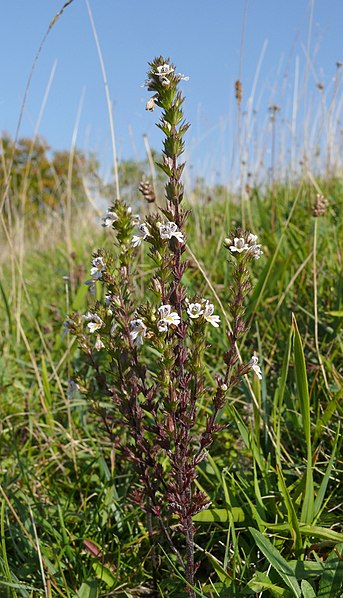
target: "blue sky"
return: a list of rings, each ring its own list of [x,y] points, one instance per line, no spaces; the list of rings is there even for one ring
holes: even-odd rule
[[[229,168],[235,110],[234,83],[239,75],[241,37],[245,0],[175,0],[167,4],[156,0],[89,0],[103,54],[114,111],[115,130],[119,156],[123,158],[144,156],[143,134],[147,134],[151,145],[158,148],[160,135],[153,125],[158,115],[145,112],[145,104],[149,96],[142,84],[146,76],[147,62],[159,54],[171,57],[178,70],[190,76],[190,81],[182,85],[187,98],[185,106],[187,119],[193,124],[188,135],[190,158],[199,173],[208,174],[207,170],[221,174]],[[80,102],[83,97],[77,140],[79,147],[98,153],[102,163],[104,174],[108,174],[112,163],[110,133],[104,86],[85,0],[74,0],[51,30],[41,54],[34,73],[20,131],[21,136],[33,135],[50,76],[55,70],[38,131],[54,149],[70,147]],[[274,101],[287,113],[291,105],[296,62],[299,66],[299,103],[301,98],[301,84],[306,74],[306,53],[311,5],[309,0],[248,0],[244,53],[242,63],[243,111],[251,94],[258,64],[261,60],[259,75],[255,83],[254,105],[257,109],[261,122],[267,118],[268,106]],[[0,129],[14,135],[17,124],[26,83],[36,51],[51,20],[64,3],[60,0],[12,0],[3,4],[0,31],[1,46]],[[330,94],[333,88],[337,61],[342,60],[343,0],[314,0],[310,50],[311,63],[308,76],[310,94],[316,94],[315,84],[320,81]]]

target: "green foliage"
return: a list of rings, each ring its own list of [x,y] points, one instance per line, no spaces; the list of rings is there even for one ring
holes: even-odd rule
[[[47,143],[39,138],[20,138],[15,147],[13,140],[6,134],[0,141],[1,154],[0,167],[0,187],[6,191],[10,200],[4,205],[8,213],[9,209],[14,215],[24,209],[24,213],[29,217],[39,214],[42,216],[47,210],[57,210],[62,209],[66,202],[69,193],[79,202],[84,202],[85,195],[82,177],[97,177],[98,164],[94,156],[88,157],[81,151],[51,151]]]
[[[253,301],[247,306],[251,327],[241,346],[259,344],[265,374],[253,408],[249,389],[245,381],[223,409],[223,421],[227,424],[211,451],[212,459],[200,464],[198,484],[212,502],[211,508],[196,515],[199,570],[198,596],[249,596],[296,596],[288,584],[296,582],[303,596],[338,597],[342,596],[342,477],[340,424],[342,419],[342,275],[337,255],[342,254],[343,224],[342,183],[331,179],[316,182],[330,201],[329,212],[318,221],[318,327],[319,345],[328,384],[324,380],[314,340],[313,265],[313,223],[310,206],[316,196],[312,188],[303,185],[296,189],[286,186],[277,188],[277,216],[275,232],[270,228],[271,194],[256,190],[249,201],[253,229],[263,238],[264,259],[256,263]],[[22,278],[28,283],[28,297],[23,293],[19,328],[15,287],[19,272],[8,259],[1,272],[0,321],[1,495],[2,499],[0,573],[0,596],[44,597],[46,584],[51,596],[94,597],[144,595],[151,587],[150,546],[143,516],[126,504],[133,480],[131,467],[119,457],[107,439],[100,422],[94,421],[80,392],[70,401],[66,397],[71,362],[82,364],[76,346],[61,339],[62,325],[68,309],[63,275],[70,275],[69,305],[86,312],[89,299],[83,282],[89,277],[89,251],[112,241],[104,241],[103,230],[95,227],[91,217],[82,235],[77,218],[71,236],[77,251],[72,264],[65,250],[64,238],[57,239],[55,252],[39,252],[27,246]],[[190,294],[197,288],[212,296],[203,272],[226,310],[225,292],[230,281],[221,245],[234,221],[239,222],[240,209],[233,198],[209,202],[205,201],[194,208],[187,240],[194,257],[186,282]],[[174,558],[170,556],[159,563],[161,596],[183,596],[183,581],[176,575]],[[220,372],[218,354],[227,341],[221,329],[212,331],[204,368],[209,389]],[[137,279],[138,289],[149,274],[148,262],[144,253]],[[101,550],[97,556],[85,549],[85,540],[90,540]],[[250,348],[244,350],[243,359],[250,358]],[[292,312],[297,324],[292,326]]]

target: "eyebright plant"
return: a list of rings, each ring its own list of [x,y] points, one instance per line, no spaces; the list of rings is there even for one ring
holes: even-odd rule
[[[186,249],[186,222],[191,212],[182,207],[184,188],[181,179],[185,164],[179,161],[184,149],[184,136],[190,126],[183,118],[183,96],[179,88],[183,75],[176,73],[174,65],[160,56],[150,63],[146,86],[152,94],[147,104],[147,110],[161,109],[161,118],[157,125],[163,133],[163,161],[158,165],[168,177],[165,187],[166,203],[157,213],[146,216],[144,221],[118,198],[107,211],[102,225],[114,231],[114,251],[99,250],[93,255],[89,279],[86,283],[92,292],[100,285],[103,299],[95,302],[93,308],[84,315],[75,313],[66,320],[65,330],[76,336],[93,374],[86,379],[76,375],[70,388],[86,395],[92,408],[99,414],[114,446],[130,461],[136,474],[136,485],[129,498],[145,511],[152,550],[152,569],[155,593],[157,593],[156,536],[164,539],[187,582],[189,596],[195,596],[194,588],[196,571],[193,516],[210,505],[209,497],[196,487],[197,467],[204,458],[215,437],[229,422],[219,422],[219,415],[234,387],[238,385],[242,376],[252,371],[261,379],[261,370],[255,355],[245,364],[240,362],[236,345],[245,332],[244,305],[251,286],[248,265],[263,254],[255,234],[238,229],[223,244],[232,263],[232,284],[228,292],[228,310],[231,315],[231,328],[227,332],[227,348],[223,355],[221,373],[216,377],[216,389],[206,387],[203,372],[204,355],[210,329],[224,326],[209,297],[190,296],[182,281],[189,262],[184,256]],[[136,285],[137,259],[142,247],[146,248],[154,270],[146,286],[143,303]],[[127,440],[122,447],[124,428]]]

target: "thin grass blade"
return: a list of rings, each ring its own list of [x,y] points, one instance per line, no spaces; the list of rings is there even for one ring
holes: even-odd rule
[[[302,508],[301,517],[302,523],[310,523],[313,521],[314,507],[314,488],[313,483],[312,460],[311,432],[310,427],[310,399],[309,394],[305,360],[302,343],[296,320],[294,314],[292,316],[293,338],[294,362],[296,383],[302,421],[302,425],[307,447],[307,459],[306,480],[304,498]]]
[[[253,528],[248,528],[253,537],[257,546],[265,556],[270,564],[276,571],[286,584],[296,598],[301,598],[301,590],[295,575],[295,568],[290,565],[282,556],[272,543],[261,533]]]

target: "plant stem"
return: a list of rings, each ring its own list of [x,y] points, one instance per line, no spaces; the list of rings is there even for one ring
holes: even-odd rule
[[[187,530],[185,534],[186,546],[186,559],[187,563],[186,570],[186,578],[191,587],[194,585],[194,528],[193,523],[191,517],[187,517],[186,524]],[[190,596],[193,598],[195,597],[195,591],[190,587],[188,587],[187,590]]]
[[[152,515],[150,508],[150,501],[147,497],[146,506],[146,516],[149,540],[151,548],[151,560],[152,568],[153,584],[154,594],[157,598],[159,594],[158,590],[157,577],[157,565],[155,545],[153,533]]]

